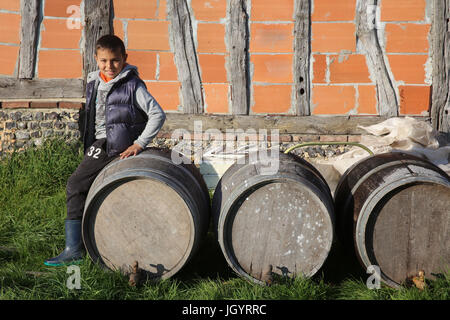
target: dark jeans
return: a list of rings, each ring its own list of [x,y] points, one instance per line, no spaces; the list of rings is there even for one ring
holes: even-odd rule
[[[66,190],[67,216],[67,220],[78,220],[82,219],[85,203],[89,189],[100,171],[117,156],[109,157],[106,152],[106,139],[98,139],[87,149],[82,161],[68,180]]]

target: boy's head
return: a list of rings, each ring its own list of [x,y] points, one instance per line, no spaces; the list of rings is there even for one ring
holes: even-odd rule
[[[103,75],[110,79],[114,78],[121,72],[124,67],[126,62],[127,56],[124,44],[122,40],[118,37],[113,35],[105,35],[98,39],[96,43],[95,53],[95,57],[98,67]]]

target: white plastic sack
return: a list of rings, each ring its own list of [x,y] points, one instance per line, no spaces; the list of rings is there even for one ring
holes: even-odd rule
[[[409,117],[402,118],[391,118],[377,124],[368,127],[358,126],[369,133],[369,135],[362,135],[360,143],[368,148],[375,154],[400,151],[418,156],[428,160],[443,170],[450,175],[450,146],[439,147],[439,143],[437,139],[437,132],[428,123]],[[324,176],[333,192],[336,185],[341,175],[351,166],[358,161],[371,155],[361,148],[354,146],[350,151],[338,156],[333,157],[326,159],[310,159],[313,163]]]
[[[366,143],[374,147],[379,146],[389,146],[393,148],[397,148],[403,150],[408,150],[416,143],[427,148],[437,149],[439,145],[436,137],[437,133],[428,123],[409,117],[403,118],[390,118],[378,124],[366,127],[358,126],[373,136],[363,136],[361,143],[365,144]]]

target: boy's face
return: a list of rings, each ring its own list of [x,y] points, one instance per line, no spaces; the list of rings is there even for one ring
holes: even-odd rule
[[[119,50],[113,51],[106,49],[99,48],[95,56],[96,61],[101,73],[108,78],[115,78],[121,71],[124,67],[127,59],[127,55],[123,56]]]

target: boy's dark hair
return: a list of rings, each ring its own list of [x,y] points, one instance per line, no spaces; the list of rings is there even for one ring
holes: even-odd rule
[[[108,49],[111,51],[116,52],[118,49],[124,57],[126,53],[126,52],[124,44],[122,40],[118,37],[114,35],[104,35],[97,40],[96,44],[95,53],[97,54],[98,49]]]

